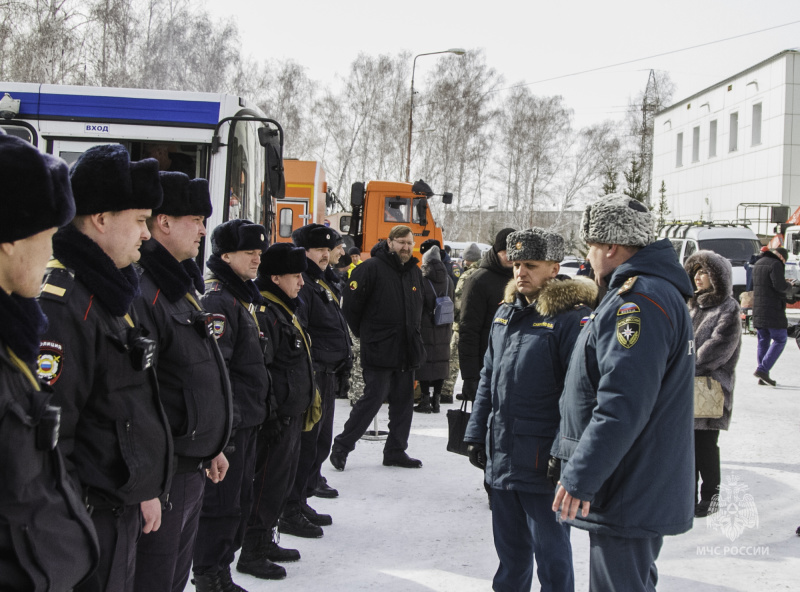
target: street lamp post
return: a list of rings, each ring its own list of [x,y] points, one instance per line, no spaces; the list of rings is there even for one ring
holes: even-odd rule
[[[414,79],[416,60],[419,57],[423,56],[450,53],[457,55],[462,56],[466,53],[466,50],[459,48],[451,48],[451,49],[435,52],[419,54],[414,57],[412,68],[410,107],[408,130],[407,159],[406,178],[406,182],[410,182],[410,169],[411,149],[413,125],[413,113],[414,91]]]

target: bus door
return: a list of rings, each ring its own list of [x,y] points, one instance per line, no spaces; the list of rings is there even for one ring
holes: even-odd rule
[[[277,235],[274,242],[291,242],[291,236],[293,231],[311,222],[308,212],[308,201],[295,201],[287,199],[281,200],[276,200],[277,204]]]

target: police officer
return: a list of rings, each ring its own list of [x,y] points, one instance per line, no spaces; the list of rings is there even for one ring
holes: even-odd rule
[[[169,425],[158,397],[158,389],[154,370],[155,346],[140,323],[132,305],[139,293],[139,278],[132,264],[140,258],[139,245],[150,237],[145,221],[162,200],[156,160],[150,159],[131,164],[127,151],[120,145],[103,145],[90,148],[78,158],[70,173],[77,214],[72,224],[61,228],[53,237],[53,255],[41,289],[40,304],[51,322],[42,339],[38,373],[54,389],[54,401],[62,407],[60,440],[70,471],[82,487],[100,542],[100,565],[91,578],[75,590],[129,591],[133,589],[136,542],[142,532],[148,533],[160,527],[162,503],[167,501],[172,471],[172,444]]]
[[[335,402],[341,379],[337,375],[348,376],[352,364],[349,331],[341,309],[341,293],[338,289],[338,283],[332,281],[331,256],[342,256],[334,251],[340,251],[341,238],[336,231],[318,224],[303,226],[292,234],[296,245],[305,249],[308,267],[303,274],[304,283],[299,296],[301,303],[299,315],[312,339],[312,352],[316,382],[322,401],[322,418],[315,428],[302,434],[300,459],[295,483],[289,496],[288,507],[297,506],[309,521],[319,526],[325,526],[332,523],[330,516],[319,514],[307,504],[307,498],[318,490],[322,497],[336,497],[339,493],[321,478],[320,468],[330,452],[333,436],[333,425]]]
[[[577,527],[590,531],[590,590],[654,591],[657,579],[656,561],[665,535],[679,534],[691,529],[695,503],[693,386],[695,362],[692,324],[685,301],[693,294],[692,286],[668,239],[654,242],[653,214],[641,203],[625,195],[608,194],[585,208],[580,234],[589,246],[588,256],[598,285],[607,285],[609,290],[584,327],[573,350],[560,403],[560,436],[554,453],[564,463],[552,508]]]
[[[189,576],[203,496],[206,473],[215,484],[224,478],[228,463],[222,451],[229,440],[232,422],[232,395],[226,366],[214,335],[210,314],[201,309],[192,275],[199,271],[194,261],[205,233],[204,221],[212,211],[207,180],[201,179],[191,180],[181,172],[159,172],[165,200],[147,221],[152,237],[142,245],[140,265],[143,270],[140,280],[143,297],[136,302],[140,317],[158,345],[157,370],[161,400],[170,422],[176,456],[169,510],[163,513],[160,530],[142,536],[137,547],[136,590],[143,592],[183,592]]]
[[[3,188],[0,224],[0,454],[4,460],[3,477],[0,481],[0,590],[69,590],[87,576],[94,567],[99,553],[93,525],[78,490],[66,472],[60,450],[56,446],[58,435],[58,409],[50,405],[50,394],[43,390],[35,376],[40,336],[47,322],[36,300],[45,266],[52,253],[51,239],[57,227],[70,222],[75,212],[66,163],[49,155],[42,155],[31,145],[17,138],[0,134],[0,184]]]
[[[304,417],[314,399],[319,412],[319,396],[315,394],[309,337],[296,315],[298,304],[297,296],[303,284],[302,272],[306,269],[305,251],[285,242],[271,245],[262,256],[256,283],[263,298],[257,312],[259,325],[272,345],[272,358],[267,360],[272,382],[273,412],[259,434],[257,470],[255,478],[256,493],[243,548],[237,567],[239,571],[266,579],[273,579],[263,566],[264,560],[295,561],[301,559],[297,550],[276,548],[275,529],[280,517],[280,531],[308,537],[320,537],[323,533],[321,528],[309,523],[296,507],[285,513],[284,508],[295,478],[300,452],[300,433],[313,427],[314,422]],[[283,523],[288,519],[296,528],[290,532]]]
[[[241,546],[253,496],[253,479],[256,455],[256,433],[267,416],[267,395],[269,391],[270,379],[265,363],[264,351],[269,344],[262,339],[255,316],[255,310],[261,299],[253,280],[256,275],[261,255],[267,246],[265,228],[248,220],[234,219],[217,226],[211,236],[212,254],[206,263],[208,268],[205,291],[201,299],[201,306],[212,315],[213,330],[228,368],[234,397],[234,433],[226,456],[230,465],[224,479],[216,483],[207,479],[194,556],[193,570],[195,587],[200,591],[236,591],[240,589],[231,580],[230,566],[236,553]],[[280,568],[272,571],[281,578]]]

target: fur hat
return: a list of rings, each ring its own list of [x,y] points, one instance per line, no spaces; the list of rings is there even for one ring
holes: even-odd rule
[[[162,205],[157,209],[153,211],[153,215],[164,214],[175,216],[202,216],[206,218],[210,217],[212,210],[210,195],[207,180],[199,178],[190,180],[186,174],[179,172],[160,171],[159,175],[161,186],[164,192],[164,199]]]
[[[333,249],[337,246],[344,243],[344,240],[339,232],[332,228],[327,227],[331,234],[331,239],[329,243],[329,249]]]
[[[331,249],[336,246],[334,234],[336,232],[327,227],[320,224],[312,223],[296,229],[292,234],[292,240],[295,245],[304,249],[321,248],[327,248]]]
[[[563,239],[559,234],[535,227],[529,229],[510,233],[507,238],[507,256],[510,261],[516,261],[529,260],[562,262],[565,252]]]
[[[359,247],[354,246],[347,250],[347,255],[351,256],[356,255],[360,256],[361,255],[361,251]]]
[[[233,219],[215,227],[211,236],[212,254],[219,256],[230,252],[252,250],[259,250],[263,253],[267,248],[267,232],[263,226],[244,219]]]
[[[655,241],[654,220],[652,214],[644,204],[628,196],[620,194],[609,194],[588,205],[584,212],[581,224],[581,238],[588,243],[619,244],[617,245],[644,247]]]
[[[289,243],[275,243],[262,253],[261,260],[258,270],[259,277],[278,275],[302,273],[307,270],[307,260],[305,248],[300,247],[296,247]]]
[[[0,218],[0,242],[11,242],[29,237],[50,228],[63,226],[74,217],[75,207],[66,163],[59,158],[41,153],[27,141],[11,136],[0,136],[0,199],[3,214]]]
[[[120,211],[128,209],[155,209],[162,203],[162,193],[157,175],[158,165],[154,159],[146,159],[132,165],[128,153],[124,147],[118,144],[109,144],[92,147],[85,151],[71,167],[70,174],[72,189],[75,200],[77,215],[86,215],[109,211]],[[137,188],[134,192],[132,176],[136,177]]]
[[[480,260],[482,254],[480,249],[476,243],[472,243],[462,252],[462,258],[464,261],[473,262]]]
[[[516,230],[512,228],[504,228],[497,233],[492,249],[496,253],[506,250],[507,246],[507,237]]]
[[[434,239],[427,239],[421,243],[419,250],[420,254],[423,255],[435,245],[440,251],[442,247],[441,244],[438,240]]]

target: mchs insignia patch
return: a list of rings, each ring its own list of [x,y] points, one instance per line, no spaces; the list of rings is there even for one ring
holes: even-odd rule
[[[63,346],[59,343],[52,341],[42,341],[40,348],[40,354],[38,358],[37,371],[39,378],[49,385],[53,385],[59,379],[63,366]]]
[[[640,337],[641,329],[641,319],[637,316],[627,316],[617,321],[617,330],[616,334],[618,342],[624,347],[628,349],[634,346]]]

